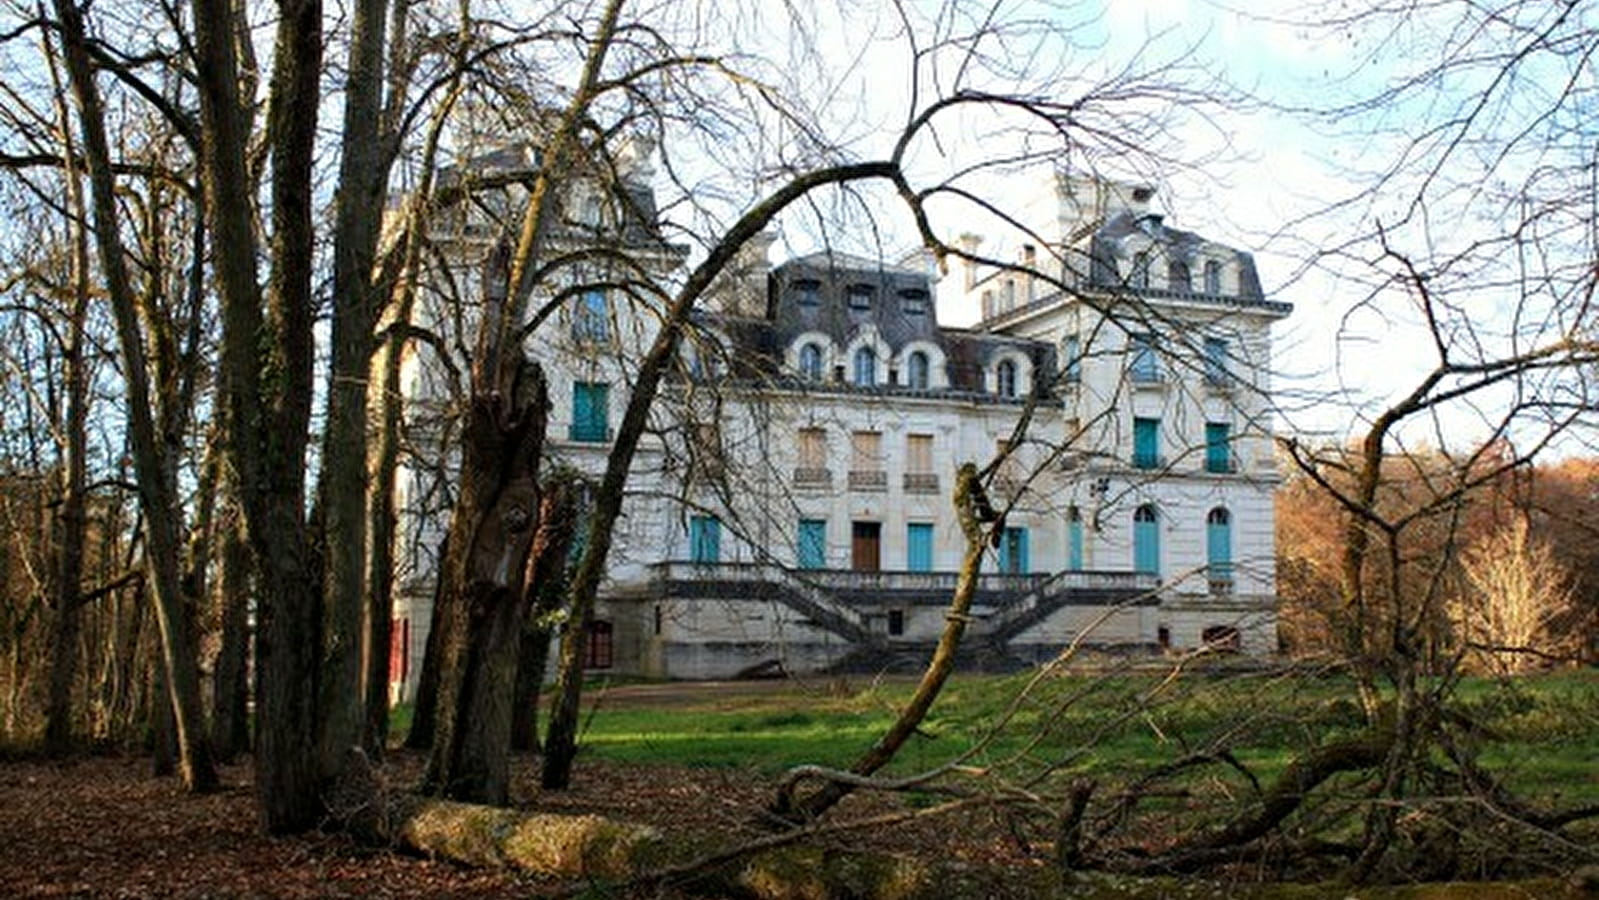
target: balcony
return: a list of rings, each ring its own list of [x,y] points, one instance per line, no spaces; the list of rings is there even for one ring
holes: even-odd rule
[[[886,470],[850,470],[848,480],[850,490],[860,492],[886,492],[888,483]]]
[[[903,474],[903,491],[908,494],[939,494],[939,476],[934,473],[908,473]]]
[[[831,488],[831,470],[825,467],[798,467],[794,470],[793,479],[793,484],[796,489],[817,490],[826,490]]]

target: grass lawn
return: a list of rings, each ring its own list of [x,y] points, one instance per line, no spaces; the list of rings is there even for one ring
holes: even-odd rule
[[[1053,774],[1133,772],[1210,747],[1227,748],[1262,781],[1275,776],[1300,750],[1360,727],[1362,718],[1349,683],[1342,678],[1202,672],[1166,682],[1158,675],[1059,675],[1036,684],[1023,702],[1015,700],[1029,676],[961,676],[951,680],[922,729],[896,760],[895,772],[906,773],[934,767],[965,753],[971,765],[991,767],[1019,780]],[[670,704],[651,703],[626,690],[591,689],[581,738],[586,754],[619,762],[743,768],[771,774],[803,763],[844,766],[880,736],[912,689],[910,682],[848,685],[786,683],[761,691],[684,688],[687,695]],[[1481,729],[1485,761],[1531,796],[1566,802],[1599,800],[1599,672],[1584,670],[1501,682],[1471,681],[1461,687],[1455,707]]]

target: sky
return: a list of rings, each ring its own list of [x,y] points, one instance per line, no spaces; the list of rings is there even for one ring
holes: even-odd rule
[[[1072,83],[1127,67],[1173,65],[1193,80],[1215,79],[1239,94],[1227,104],[1188,110],[1170,121],[1174,158],[1203,162],[1161,171],[1156,202],[1171,224],[1253,251],[1268,296],[1295,304],[1295,313],[1275,329],[1275,377],[1280,406],[1279,429],[1324,440],[1343,440],[1354,424],[1411,390],[1436,360],[1414,297],[1390,288],[1374,293],[1374,280],[1401,271],[1369,240],[1346,258],[1325,252],[1382,226],[1395,249],[1423,262],[1470,253],[1474,242],[1496,242],[1512,224],[1492,193],[1555,164],[1561,136],[1543,113],[1572,106],[1555,101],[1567,78],[1583,90],[1593,87],[1593,66],[1570,68],[1559,54],[1531,54],[1505,79],[1499,44],[1471,44],[1482,64],[1454,68],[1422,89],[1338,116],[1311,114],[1375,95],[1442,61],[1449,46],[1482,39],[1483,31],[1464,24],[1459,5],[1424,6],[1406,20],[1325,22],[1359,4],[1204,0],[1096,0],[1087,3],[1019,2],[994,4],[997,17],[1054,23],[1068,36],[1070,58],[1059,61],[1061,95],[1072,96]],[[904,118],[904,62],[891,38],[845,59],[840,94],[853,87],[870,100],[853,109],[844,136],[891,130]],[[1456,316],[1446,327],[1462,346],[1488,346],[1516,330],[1524,338],[1536,330],[1511,317],[1517,293],[1450,281],[1447,269],[1433,283],[1440,296],[1457,298]],[[1455,404],[1437,419],[1420,421],[1404,437],[1413,445],[1462,447],[1483,440],[1512,395],[1504,391],[1481,394],[1477,404]],[[978,154],[995,144],[992,126],[972,123],[945,133],[941,153],[966,140]],[[1467,140],[1454,147],[1428,128],[1466,112],[1482,115]],[[1427,207],[1409,205],[1421,182],[1400,163],[1422,165],[1440,157],[1448,161],[1426,187]],[[1559,4],[1529,3],[1512,11],[1533,29],[1548,26]],[[1508,256],[1473,259],[1471,273],[1513,280]],[[1017,41],[999,52],[1049,72],[1039,47]],[[880,10],[840,25],[840,41],[887,22]],[[1397,168],[1405,173],[1369,195],[1374,175]],[[1486,86],[1497,88],[1495,103],[1476,110],[1475,99]],[[1518,133],[1524,141],[1506,153],[1494,141]],[[1525,444],[1539,437],[1537,427],[1511,435]],[[1591,150],[1595,136],[1581,132],[1573,143]]]

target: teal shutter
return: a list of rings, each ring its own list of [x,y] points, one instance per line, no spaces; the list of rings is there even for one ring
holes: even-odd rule
[[[914,572],[930,572],[933,568],[933,526],[929,523],[912,523],[907,525],[907,570]]]
[[[573,417],[570,430],[570,440],[586,442],[605,442],[608,438],[608,385],[603,383],[573,382]]]
[[[720,521],[713,516],[693,516],[690,522],[690,544],[692,561],[698,563],[719,563]]]
[[[1009,527],[1005,529],[999,548],[998,569],[1003,574],[1024,574],[1030,572],[1028,532],[1026,528],[1016,527]]]
[[[1134,418],[1134,445],[1133,464],[1135,468],[1150,469],[1159,467],[1159,419]]]
[[[1083,525],[1080,513],[1076,507],[1072,507],[1068,514],[1068,569],[1074,571],[1080,571],[1084,568],[1083,537]]]
[[[1139,508],[1135,514],[1134,529],[1134,570],[1139,573],[1158,575],[1160,570],[1160,556],[1158,518],[1153,507],[1146,505]]]
[[[1211,512],[1207,520],[1207,559],[1211,581],[1231,581],[1233,568],[1231,556],[1231,537],[1230,516],[1225,509],[1218,508]]]
[[[1205,428],[1206,444],[1206,471],[1214,473],[1225,473],[1232,471],[1230,445],[1230,426],[1226,423],[1207,423]]]
[[[797,557],[799,567],[807,569],[819,569],[825,567],[826,536],[826,520],[804,519],[799,522]]]

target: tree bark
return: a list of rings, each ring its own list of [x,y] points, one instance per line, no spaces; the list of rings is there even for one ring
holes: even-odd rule
[[[536,364],[526,361],[510,392],[499,397],[476,395],[463,435],[462,479],[441,574],[440,606],[452,605],[459,611],[440,640],[440,676],[434,740],[423,790],[455,799],[500,804],[508,798],[511,736],[517,665],[528,604],[526,578],[540,510],[538,476],[548,410],[544,377]]]
[[[125,362],[123,369],[128,395],[129,431],[141,505],[145,511],[147,555],[178,746],[181,775],[188,789],[207,791],[216,786],[216,774],[204,729],[198,667],[187,607],[181,591],[180,544],[176,519],[180,510],[167,475],[168,467],[152,414],[148,368],[135,300],[126,269],[103,117],[79,10],[70,0],[56,0],[65,57],[80,115],[86,161],[93,190],[94,219],[102,266]]]
[[[213,686],[213,744],[219,760],[227,761],[249,749],[248,701],[249,697],[248,660],[249,637],[248,602],[251,591],[250,556],[243,531],[242,513],[234,496],[237,487],[229,484],[223,489],[228,494],[219,528],[218,557],[219,575],[215,592],[220,614],[220,649],[215,666]]]
[[[372,695],[386,687],[386,670],[374,662],[388,652],[387,638],[378,644],[366,593],[368,389],[376,320],[376,296],[372,280],[390,159],[382,124],[387,0],[358,0],[353,5],[333,246],[332,358],[328,379],[328,400],[319,488],[324,518],[324,643],[321,667],[321,768],[325,780],[335,777],[351,746],[375,747],[368,711]]]
[[[530,574],[526,582],[531,604],[523,631],[517,669],[512,728],[512,750],[529,751],[536,749],[539,695],[547,663],[552,630],[547,620],[564,602],[568,583],[567,574],[578,515],[576,473],[565,470],[558,470],[544,480],[538,529],[529,560]]]

